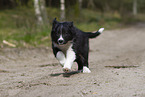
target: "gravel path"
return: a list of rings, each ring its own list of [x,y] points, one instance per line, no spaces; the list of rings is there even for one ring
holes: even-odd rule
[[[115,30],[105,31],[102,35],[95,39],[90,40],[90,52],[89,57],[90,69],[93,73],[87,74],[80,73],[78,74],[73,72],[67,75],[63,73],[62,68],[58,63],[53,54],[51,48],[33,48],[29,49],[19,48],[6,48],[0,49],[0,97],[145,97],[145,37],[145,25],[139,23],[138,25],[123,29],[119,29]],[[72,69],[75,71],[78,68],[75,62]]]

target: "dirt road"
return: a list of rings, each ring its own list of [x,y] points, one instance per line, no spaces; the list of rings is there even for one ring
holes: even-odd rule
[[[33,48],[29,49],[19,48],[6,48],[0,49],[0,97],[145,97],[145,24],[138,24],[138,25],[122,29],[106,31],[100,36],[98,38],[90,40],[90,53],[89,57],[90,69],[93,73],[87,74],[80,73],[78,74],[73,73],[69,74],[63,74],[62,67],[59,65],[57,60],[53,56],[51,48]],[[72,69],[76,70],[78,65],[74,64]]]

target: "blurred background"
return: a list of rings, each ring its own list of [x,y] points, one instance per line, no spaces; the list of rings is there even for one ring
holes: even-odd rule
[[[106,29],[112,29],[128,27],[128,26],[133,25],[140,22],[145,22],[145,0],[0,0],[0,46],[1,48],[8,47],[46,47],[51,45],[51,40],[50,35],[52,24],[53,19],[56,17],[58,21],[73,21],[75,26],[80,29],[84,31],[92,31],[96,30],[101,27],[103,27]]]

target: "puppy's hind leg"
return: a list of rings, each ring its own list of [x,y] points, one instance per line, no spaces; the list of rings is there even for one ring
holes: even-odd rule
[[[83,72],[84,73],[91,73],[91,72],[88,67],[88,63],[89,62],[85,61],[86,60],[82,57],[78,58],[76,61],[78,64],[78,70]]]
[[[87,66],[83,66],[83,73],[91,73],[91,72]]]

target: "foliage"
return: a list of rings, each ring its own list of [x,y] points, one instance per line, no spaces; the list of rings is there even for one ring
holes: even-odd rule
[[[52,20],[56,17],[58,21],[59,20],[60,14],[59,6],[60,4],[59,0],[46,0],[46,2],[48,17],[49,23],[45,25],[41,26],[38,26],[36,22],[36,18],[34,9],[33,4],[33,0],[1,0],[0,3],[0,47],[7,46],[2,43],[3,40],[6,40],[17,45],[17,47],[30,47],[35,46],[33,47],[42,46],[50,46],[50,36]],[[138,9],[140,13],[139,12],[137,16],[132,16],[132,0],[110,0],[108,3],[108,0],[90,0],[93,1],[95,7],[90,7],[90,4],[88,7],[88,4],[89,0],[83,0],[82,7],[84,7],[80,9],[78,0],[66,0],[66,21],[74,21],[74,25],[80,29],[86,31],[92,31],[96,30],[101,27],[105,27],[105,29],[113,29],[117,27],[119,27],[120,23],[125,24],[134,23],[140,21],[145,21],[144,15],[145,1],[143,0],[139,0],[138,3]]]
[[[6,40],[15,44],[19,47],[20,46],[24,47],[23,46],[27,47],[32,46],[49,46],[50,44],[50,37],[51,25],[49,28],[48,25],[43,25],[45,26],[39,27],[35,22],[35,15],[33,11],[35,9],[26,8],[26,7],[24,8],[17,8],[12,10],[8,10],[0,11],[0,36],[1,46],[3,40]],[[70,15],[67,20],[70,21],[74,21],[74,25],[75,25],[82,30],[87,31],[91,31],[96,30],[107,21],[108,21],[109,25],[112,21],[109,19],[114,18],[110,16],[108,19],[108,16],[103,19],[102,17],[101,19],[101,13],[85,9],[83,10],[82,11],[82,15],[83,17],[78,19],[74,18]],[[47,8],[47,12],[52,15],[49,15],[48,17],[51,23],[49,24],[51,24],[54,17],[59,17],[59,10],[55,8]],[[110,28],[109,26],[108,28]],[[59,21],[59,18],[58,19]]]
[[[27,47],[30,46],[34,46],[41,45],[42,42],[47,43],[44,41],[48,41],[47,45],[48,45],[50,40],[49,36],[50,28],[49,29],[47,25],[42,26],[44,27],[39,27],[35,22],[35,15],[33,11],[33,9],[21,8],[15,8],[17,9],[1,11],[0,14],[0,38],[1,44],[3,40],[6,40],[15,44],[18,46],[23,46]]]

